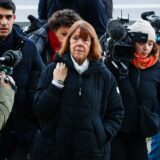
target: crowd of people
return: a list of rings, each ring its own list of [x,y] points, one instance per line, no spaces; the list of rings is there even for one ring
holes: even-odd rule
[[[160,50],[156,41],[156,33],[154,27],[146,20],[141,19],[134,22],[129,28],[130,32],[136,33],[139,37],[131,41],[133,57],[130,60],[118,61],[104,56],[104,51],[99,39],[106,33],[108,22],[112,18],[113,4],[112,0],[108,1],[104,0],[77,0],[73,1],[69,0],[39,0],[38,11],[38,18],[46,23],[38,29],[28,34],[24,33],[22,29],[14,23],[16,18],[16,8],[15,3],[11,0],[0,0],[0,160],[159,160],[160,156],[160,131],[158,130],[151,137],[151,152],[148,152],[146,138],[148,138],[142,129],[141,117],[140,112],[142,106],[151,113],[154,112],[160,117],[160,65],[159,58]],[[108,54],[112,54],[115,41],[111,41],[111,48],[108,48]],[[125,75],[122,71],[120,67],[125,67]],[[141,33],[146,37],[139,38]],[[150,127],[147,132],[152,132]],[[88,8],[92,5],[92,9]],[[17,54],[20,53],[21,57]]]

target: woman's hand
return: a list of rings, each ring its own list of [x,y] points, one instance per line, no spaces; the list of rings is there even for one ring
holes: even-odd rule
[[[60,81],[64,82],[67,76],[68,68],[67,70],[66,64],[61,62],[62,63],[57,63],[56,67],[53,72],[53,80]]]

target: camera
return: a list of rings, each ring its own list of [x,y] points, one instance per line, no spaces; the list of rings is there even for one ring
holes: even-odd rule
[[[108,65],[108,62],[114,66],[121,74],[121,75],[125,75],[124,76],[128,74],[128,62],[133,59],[134,55],[134,43],[137,42],[147,42],[148,38],[148,34],[143,33],[139,32],[131,32],[128,27],[121,23],[121,21],[117,20],[110,20],[108,23],[106,33],[100,38],[100,42],[104,53],[103,53],[105,64]]]
[[[108,58],[109,57],[114,61],[130,61],[133,57],[134,48],[133,47],[134,42],[147,42],[148,38],[148,34],[137,32],[130,32],[130,31],[127,26],[125,26],[120,22],[117,20],[110,20],[107,27],[106,37],[103,37],[103,41],[101,38],[100,41],[101,45],[105,52],[105,56]]]
[[[13,70],[13,66],[14,68],[22,59],[22,54],[20,50],[8,50],[1,55],[3,56],[0,56],[0,72],[4,71],[6,74],[7,75],[11,75]]]
[[[20,50],[8,50],[1,55],[3,56],[0,56],[0,73],[3,72],[7,75],[6,76],[4,79],[5,83],[9,83],[11,85],[12,89],[16,91],[17,90],[17,86],[10,81],[8,77],[9,74],[10,76],[13,72],[13,67],[15,67],[22,59],[22,54]]]

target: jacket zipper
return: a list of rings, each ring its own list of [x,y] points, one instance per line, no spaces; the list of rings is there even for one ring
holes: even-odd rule
[[[138,72],[137,85],[137,90],[141,89],[140,88],[140,70],[138,68]]]
[[[81,96],[82,94],[82,86],[81,88],[82,82],[82,78],[80,74],[79,79],[79,88],[78,95]]]

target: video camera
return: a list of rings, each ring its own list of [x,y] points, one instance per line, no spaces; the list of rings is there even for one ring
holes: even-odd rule
[[[145,20],[149,21],[154,28],[157,36],[157,43],[160,44],[160,17],[155,15],[155,12],[153,11],[147,11],[149,12],[144,12],[141,14],[141,18]]]
[[[134,42],[147,42],[148,36],[148,34],[136,32],[130,32],[130,30],[125,26],[117,20],[112,20],[110,21],[109,22],[107,28],[108,39],[105,41],[108,42],[104,45],[106,45],[106,56],[110,56],[114,61],[129,61],[133,58],[133,54],[134,50],[133,45]]]
[[[8,50],[1,55],[3,56],[0,56],[0,72],[4,71],[6,75],[11,75],[13,70],[13,66],[14,67],[20,62],[22,58],[22,54],[20,50]]]
[[[134,57],[134,45],[132,45],[136,42],[147,42],[148,38],[148,34],[137,32],[131,32],[128,27],[123,24],[118,19],[116,20],[110,20],[108,23],[107,27],[107,31],[105,37],[100,38],[100,42],[104,51],[105,63],[108,63],[109,60],[113,66],[122,74],[124,75],[128,74],[128,68],[126,64]],[[103,45],[102,42],[102,38],[103,40]]]
[[[4,79],[5,82],[10,84],[15,91],[17,90],[17,86],[10,81],[7,75],[10,75],[13,73],[13,67],[15,67],[22,59],[22,54],[20,50],[8,50],[1,55],[3,56],[0,56],[0,72],[2,72],[3,71],[6,75],[6,77]]]

